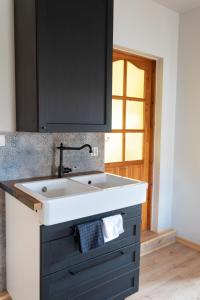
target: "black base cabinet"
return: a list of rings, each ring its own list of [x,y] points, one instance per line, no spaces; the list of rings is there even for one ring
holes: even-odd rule
[[[137,205],[132,207],[86,218],[51,226],[41,226],[41,300],[122,300],[138,291],[139,285],[140,249],[141,206]],[[107,243],[102,247],[90,251],[86,254],[80,253],[78,240],[74,236],[74,225],[98,219],[115,214],[122,214],[124,223],[124,232],[119,238]]]
[[[111,131],[112,78],[113,19],[113,0],[15,0],[15,18],[16,84],[17,131],[46,132],[70,132]]]

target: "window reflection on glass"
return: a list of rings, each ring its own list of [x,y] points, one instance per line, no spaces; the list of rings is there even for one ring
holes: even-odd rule
[[[116,96],[123,96],[123,86],[124,68],[124,61],[122,60],[117,61],[113,62],[113,77],[112,90],[112,94]]]
[[[105,136],[105,163],[120,162],[122,161],[122,133],[106,133]]]
[[[123,127],[123,100],[113,100],[112,103],[112,129],[122,129]]]
[[[143,159],[143,140],[144,134],[142,133],[126,133],[125,138],[125,159],[126,161],[141,160]]]
[[[143,102],[131,101],[127,101],[126,104],[126,129],[137,129],[141,130],[144,129],[144,104]]]
[[[127,96],[129,97],[140,98],[144,98],[144,70],[142,70],[136,67],[136,66],[129,62],[127,62]]]

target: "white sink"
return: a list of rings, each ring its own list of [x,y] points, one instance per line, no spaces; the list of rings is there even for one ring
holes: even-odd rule
[[[47,225],[51,225],[73,220],[115,210],[143,203],[146,201],[147,183],[134,180],[114,175],[103,173],[100,174],[88,175],[73,177],[66,179],[55,179],[21,183],[15,185],[17,188],[30,195],[42,203],[41,218],[41,224]]]
[[[94,188],[89,187],[86,185],[80,184],[77,182],[67,179],[55,179],[51,180],[37,181],[20,184],[16,184],[17,187],[22,189],[28,193],[31,193],[36,198],[40,200],[44,200],[44,199],[48,200],[56,198],[68,197],[85,193],[87,193],[94,190]]]
[[[90,186],[91,186],[102,189],[115,188],[117,187],[120,188],[124,186],[136,184],[139,182],[137,181],[126,178],[118,176],[116,176],[104,173],[100,173],[102,174],[87,175],[75,177],[72,177],[71,180]]]

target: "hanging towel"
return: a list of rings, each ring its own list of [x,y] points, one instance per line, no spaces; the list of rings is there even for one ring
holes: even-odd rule
[[[121,215],[120,214],[118,215],[112,216],[105,218],[102,219],[103,223],[103,231],[104,241],[105,243],[110,241],[119,237],[119,235],[123,233],[124,232],[123,223],[123,219]]]
[[[102,227],[102,222],[101,220],[97,220],[97,221],[90,222],[82,224],[76,225],[76,232],[79,238],[80,244],[80,248],[81,252],[85,254],[86,253],[91,250],[102,246],[104,245],[104,241]]]

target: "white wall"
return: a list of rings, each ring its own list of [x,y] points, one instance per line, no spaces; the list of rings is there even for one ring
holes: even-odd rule
[[[157,115],[156,119],[157,125],[155,135],[156,135],[155,180],[154,191],[153,212],[154,216],[153,228],[157,230],[162,230],[171,227],[172,193],[173,150],[174,138],[174,129],[176,90],[177,62],[177,44],[179,15],[169,10],[150,0],[115,0],[114,37],[114,44],[120,48],[124,48],[160,58],[158,62],[159,84],[157,91],[157,102],[156,109]],[[14,86],[14,53],[13,30],[13,0],[0,0],[0,39],[1,43],[0,52],[0,131],[9,131],[14,130],[15,126],[14,107],[15,107]],[[161,96],[163,90],[163,97]]]
[[[0,0],[0,131],[11,131],[15,130],[15,96],[14,73],[14,29],[13,22],[14,24],[13,11],[13,0]]]
[[[200,7],[182,15],[180,21],[180,33],[179,56],[178,87],[176,122],[176,136],[175,153],[174,176],[174,191],[173,196],[174,200],[173,213],[173,226],[177,231],[177,235],[200,244],[200,192],[200,106],[200,31]]]
[[[179,16],[177,13],[173,12],[150,0],[115,0],[114,44],[119,48],[123,48],[161,58],[158,62],[158,71],[159,77],[157,89],[156,120],[156,129],[155,136],[156,140],[155,147],[155,163],[153,213],[153,221],[152,228],[159,231],[172,227],[171,212],[172,214],[172,184],[173,172],[174,140],[175,114],[176,95],[177,73],[177,58],[178,38]]]

